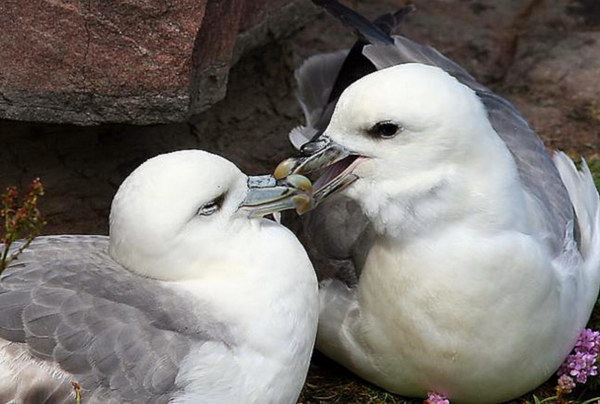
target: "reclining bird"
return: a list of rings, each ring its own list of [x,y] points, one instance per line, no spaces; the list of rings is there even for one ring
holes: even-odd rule
[[[123,182],[113,201],[110,219],[110,236],[50,236],[37,238],[0,276],[0,402],[18,403],[86,403],[273,403],[296,403],[305,379],[316,333],[318,310],[317,279],[307,255],[293,234],[283,226],[261,217],[272,212],[302,207],[310,198],[310,182],[298,175],[285,181],[276,181],[270,176],[247,177],[228,160],[197,149],[158,156],[141,165]]]
[[[580,172],[563,152],[548,156],[543,144],[518,111],[507,101],[479,83],[461,67],[433,49],[389,32],[408,10],[381,17],[373,23],[334,0],[313,1],[357,32],[359,39],[351,50],[313,56],[297,72],[299,95],[307,125],[291,131],[290,140],[302,153],[280,163],[274,176],[281,179],[291,173],[313,175],[315,209],[303,218],[301,232],[319,275],[321,304],[317,348],[365,379],[388,390],[405,396],[423,397],[429,392],[441,393],[456,402],[493,403],[516,398],[549,379],[569,353],[588,320],[598,294],[600,275],[600,201],[589,170],[584,161]]]

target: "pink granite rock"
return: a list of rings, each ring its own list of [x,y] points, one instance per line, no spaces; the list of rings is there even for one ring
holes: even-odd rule
[[[270,18],[292,0],[85,0],[42,0],[30,2],[14,0],[0,1],[0,118],[29,121],[72,123],[85,125],[112,122],[143,124],[184,121],[191,112],[198,113],[223,97],[234,45],[240,29],[246,31]]]

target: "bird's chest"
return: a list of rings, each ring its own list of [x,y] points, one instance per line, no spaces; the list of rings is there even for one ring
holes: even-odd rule
[[[439,377],[444,378],[474,366],[481,370],[481,361],[494,355],[498,371],[529,355],[539,355],[531,347],[537,342],[546,349],[554,349],[550,341],[558,335],[561,325],[557,315],[561,310],[561,300],[550,264],[536,245],[528,240],[512,235],[490,238],[454,234],[421,242],[402,248],[385,243],[375,244],[369,254],[363,270],[357,292],[361,311],[363,340],[368,349],[380,356],[380,367],[401,360],[412,375],[425,370],[431,378],[439,371]]]
[[[244,361],[245,379],[254,388],[248,389],[247,402],[260,403],[271,403],[275,404],[295,402],[305,379],[315,338],[318,312],[316,301],[316,292],[306,291],[312,299],[304,301],[302,305],[302,310],[294,310],[279,304],[282,300],[274,301],[269,313],[270,319],[264,319],[264,328],[260,331],[253,327],[246,327],[246,339],[239,352],[244,353],[238,357]]]
[[[225,391],[236,397],[221,402],[241,402],[239,397],[243,397],[243,403],[285,404],[294,402],[299,394],[307,372],[316,332],[318,312],[317,286],[314,277],[295,277],[292,272],[289,282],[276,282],[271,278],[253,277],[211,280],[205,279],[192,285],[195,293],[212,302],[216,315],[228,325],[233,341],[230,347],[221,344],[217,347],[200,347],[199,351],[190,356],[189,368],[211,369],[219,387],[225,383]],[[206,377],[195,374],[192,383],[197,379],[200,384],[206,385]],[[196,401],[209,402],[201,395],[206,393],[202,390]],[[248,295],[247,290],[259,292]]]

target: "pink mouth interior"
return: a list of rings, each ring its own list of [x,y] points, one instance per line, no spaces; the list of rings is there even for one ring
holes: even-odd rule
[[[360,156],[355,155],[351,155],[317,172],[318,178],[314,183],[313,187],[316,192],[337,178],[349,174],[356,165],[355,163],[358,163]]]

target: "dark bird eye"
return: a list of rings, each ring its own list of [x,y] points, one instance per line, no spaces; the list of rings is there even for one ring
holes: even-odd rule
[[[209,216],[211,215],[220,209],[222,205],[225,198],[225,195],[223,194],[212,201],[207,203],[201,207],[199,209],[197,213],[198,215],[205,216]]]
[[[378,138],[391,138],[398,134],[402,129],[400,126],[392,122],[388,122],[384,121],[385,122],[380,122],[376,123],[373,127],[368,130],[368,133],[372,136]]]

